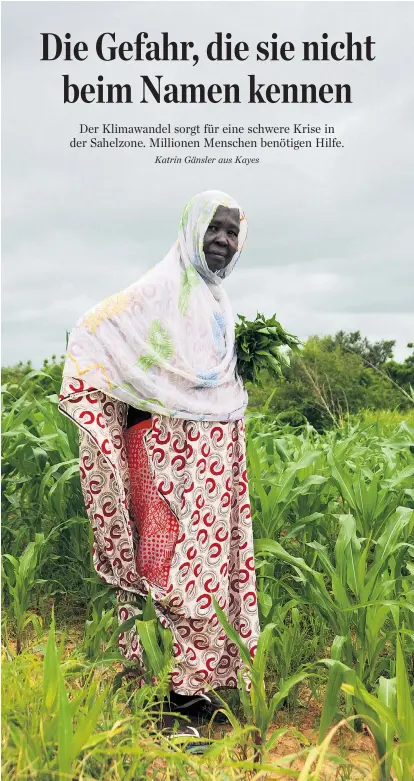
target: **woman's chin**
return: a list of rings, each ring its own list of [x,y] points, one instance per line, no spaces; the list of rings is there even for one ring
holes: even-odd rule
[[[225,259],[221,259],[216,257],[212,257],[210,258],[206,258],[209,269],[213,272],[215,272],[224,269],[227,265],[227,260]]]

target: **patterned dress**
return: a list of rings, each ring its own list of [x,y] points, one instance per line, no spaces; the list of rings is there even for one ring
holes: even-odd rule
[[[174,667],[172,674],[172,688],[181,694],[193,694],[220,687],[235,687],[242,663],[236,646],[228,640],[217,619],[213,603],[214,596],[254,656],[259,631],[251,518],[246,469],[245,429],[243,419],[228,422],[192,421],[153,414],[151,421],[125,430],[127,405],[87,385],[81,379],[65,377],[60,397],[60,410],[77,424],[80,430],[80,474],[85,506],[94,531],[93,559],[96,570],[103,580],[117,588],[120,622],[138,614],[136,595],[145,596],[150,588],[159,621],[173,633]],[[119,636],[119,645],[125,657],[142,665],[142,653],[135,628]]]

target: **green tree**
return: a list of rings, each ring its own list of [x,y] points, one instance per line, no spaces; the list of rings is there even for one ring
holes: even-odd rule
[[[261,410],[273,391],[270,408],[282,420],[298,425],[304,417],[318,430],[340,424],[348,412],[353,415],[363,408],[374,409],[406,409],[412,406],[409,398],[387,372],[389,364],[395,376],[402,371],[406,379],[412,369],[412,364],[404,365],[392,361],[379,364],[392,350],[392,341],[377,344],[374,358],[378,365],[368,365],[370,344],[355,332],[354,344],[368,346],[363,357],[359,349],[355,351],[348,346],[352,340],[327,336],[321,337],[313,336],[308,339],[299,355],[292,356],[290,366],[284,372],[283,378],[276,382],[270,378],[263,388],[249,387],[249,410]],[[395,368],[403,366],[403,370]]]
[[[393,360],[388,362],[383,366],[384,370],[391,379],[408,392],[410,392],[410,386],[414,389],[414,343],[410,342],[406,345],[412,352],[401,364]]]
[[[366,337],[361,337],[360,331],[347,333],[342,330],[336,333],[334,337],[327,337],[328,340],[327,345],[331,342],[333,350],[337,345],[345,352],[353,352],[361,356],[365,364],[377,367],[381,366],[387,361],[393,359],[393,349],[395,345],[395,340],[384,340],[374,343],[370,343]]]

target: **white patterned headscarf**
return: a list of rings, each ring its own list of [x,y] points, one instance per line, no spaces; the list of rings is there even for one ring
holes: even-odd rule
[[[222,280],[230,274],[238,260],[247,234],[247,223],[243,211],[231,197],[219,191],[207,191],[193,197],[183,211],[177,240],[163,260],[127,289],[106,299],[85,314],[71,331],[63,375],[81,379],[91,387],[95,388],[138,409],[191,420],[229,421],[242,417],[247,404],[247,394],[237,373],[234,334],[234,320],[228,297],[221,285]],[[203,249],[205,233],[219,205],[238,210],[241,217],[237,251],[228,266],[214,273],[208,268]]]

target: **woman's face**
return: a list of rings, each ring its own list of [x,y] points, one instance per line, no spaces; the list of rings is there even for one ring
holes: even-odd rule
[[[229,264],[238,248],[238,236],[240,228],[240,218],[238,209],[233,209],[220,205],[217,209],[205,233],[204,240],[203,249],[208,267],[213,272],[223,269]]]

